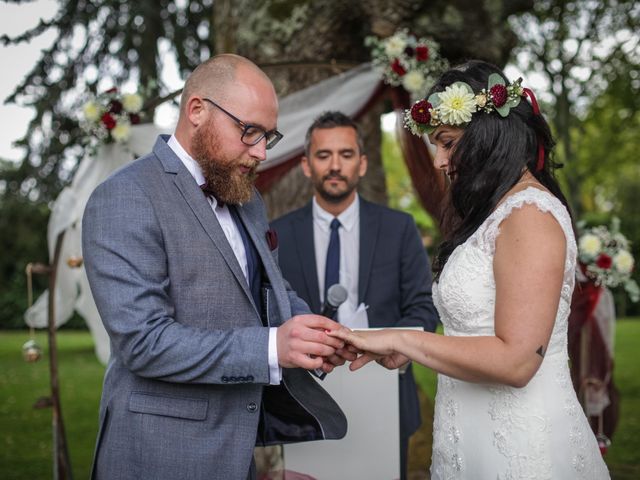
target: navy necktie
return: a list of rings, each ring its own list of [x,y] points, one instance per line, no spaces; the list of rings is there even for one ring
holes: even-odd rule
[[[339,284],[340,256],[340,245],[339,228],[341,225],[338,219],[334,218],[330,225],[331,232],[327,252],[325,273],[324,296],[324,300],[326,301],[328,288],[335,284]]]

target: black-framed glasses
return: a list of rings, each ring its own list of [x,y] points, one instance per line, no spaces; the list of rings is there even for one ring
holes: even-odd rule
[[[264,137],[266,140],[266,149],[270,149],[276,145],[283,137],[283,134],[274,129],[274,130],[267,131],[263,128],[256,125],[245,123],[229,112],[212,100],[204,97],[203,100],[212,104],[236,122],[242,129],[241,141],[245,144],[252,146],[258,144]]]

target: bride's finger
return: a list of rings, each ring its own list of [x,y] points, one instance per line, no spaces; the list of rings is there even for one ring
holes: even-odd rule
[[[359,357],[351,363],[349,367],[351,371],[355,371],[363,367],[363,366],[379,357],[368,353],[365,353]]]

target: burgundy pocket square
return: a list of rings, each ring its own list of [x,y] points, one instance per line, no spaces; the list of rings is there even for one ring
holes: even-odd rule
[[[268,229],[265,235],[267,242],[271,251],[275,250],[278,246],[278,241],[277,232],[272,229]]]

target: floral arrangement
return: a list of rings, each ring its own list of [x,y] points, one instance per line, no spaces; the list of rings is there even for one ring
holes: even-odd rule
[[[637,284],[631,277],[635,264],[634,259],[630,252],[630,244],[626,237],[619,231],[620,220],[614,217],[610,231],[606,226],[600,226],[584,229],[578,241],[579,259],[583,266],[585,275],[592,280],[595,284],[613,288],[623,285],[633,302],[640,300],[640,290]]]
[[[80,124],[86,133],[100,142],[109,143],[113,142],[126,143],[131,135],[131,126],[140,123],[143,104],[143,97],[136,93],[119,94],[118,89],[114,87],[100,94],[86,102],[83,106],[83,118]]]
[[[365,39],[365,43],[372,51],[372,64],[382,73],[384,82],[393,86],[401,86],[415,98],[424,97],[438,75],[448,67],[448,62],[439,56],[439,46],[435,41],[424,38],[417,38],[405,29],[401,29],[388,38],[382,39],[370,36]]]
[[[434,93],[427,99],[419,100],[409,109],[404,112],[404,126],[416,135],[430,134],[439,126],[443,124],[455,126],[462,126],[470,122],[474,113],[481,111],[486,113],[497,112],[500,116],[505,117],[509,114],[510,109],[518,105],[525,91],[521,85],[522,81],[521,77],[508,85],[501,76],[494,73],[489,76],[488,86],[476,94],[466,82],[456,82],[446,87],[444,91]]]

